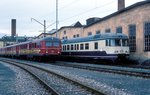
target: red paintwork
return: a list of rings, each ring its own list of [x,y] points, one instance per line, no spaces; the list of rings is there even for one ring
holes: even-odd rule
[[[60,55],[61,53],[61,40],[60,43],[59,47],[53,47],[55,46],[47,47],[46,48],[46,44],[45,40],[39,40],[39,42],[37,41],[26,42],[19,44],[14,45],[2,48],[0,48],[0,56],[1,54],[4,55],[12,55],[12,51],[13,53],[13,55],[18,55],[16,56],[20,55],[24,55],[29,56],[27,55],[32,55],[31,53],[27,53],[21,54],[21,51],[26,50],[30,51],[33,50],[31,51],[38,50],[40,51],[35,53],[37,54],[32,54],[35,55],[50,55],[48,56],[53,55]],[[41,44],[40,45],[40,47],[37,46],[37,43]],[[53,45],[53,42],[52,43]]]

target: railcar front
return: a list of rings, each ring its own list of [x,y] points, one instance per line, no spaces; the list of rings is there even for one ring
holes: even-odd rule
[[[32,52],[33,57],[37,59],[38,60],[47,60],[51,59],[49,60],[55,60],[60,54],[61,56],[61,40],[57,38],[53,37],[44,37],[46,38],[39,39],[32,42],[31,45],[32,50],[33,54]],[[35,48],[32,48],[33,47]]]

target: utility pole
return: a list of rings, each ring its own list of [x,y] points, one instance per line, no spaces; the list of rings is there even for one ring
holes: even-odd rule
[[[56,38],[58,35],[57,36],[58,27],[58,0],[56,0]]]
[[[33,18],[31,18],[31,22],[33,20],[40,24],[44,27],[44,36],[45,38],[46,28],[46,20],[44,20],[44,24]]]

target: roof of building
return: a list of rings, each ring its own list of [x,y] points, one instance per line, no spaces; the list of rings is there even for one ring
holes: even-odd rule
[[[73,27],[82,27],[82,25],[78,20],[77,22],[71,25]]]
[[[93,41],[107,39],[115,39],[116,38],[125,39],[129,38],[124,34],[120,33],[101,33],[103,34],[99,34],[86,37],[78,38],[68,39],[62,40],[62,44],[75,43],[84,42]]]
[[[148,0],[144,1],[138,2],[130,6],[120,10],[107,16],[102,18],[94,23],[90,24],[91,25],[86,25],[85,28],[93,25],[103,21],[110,18],[122,13],[123,13],[134,8],[144,5],[150,3],[150,0]]]

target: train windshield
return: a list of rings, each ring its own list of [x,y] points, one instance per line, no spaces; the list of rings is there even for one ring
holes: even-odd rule
[[[106,46],[128,46],[128,40],[126,39],[107,39],[106,42]]]
[[[128,46],[128,39],[122,39],[122,46]]]
[[[54,41],[53,44],[54,47],[59,47],[60,42],[58,41]]]
[[[50,41],[46,41],[46,47],[48,47],[52,46],[52,42]]]

